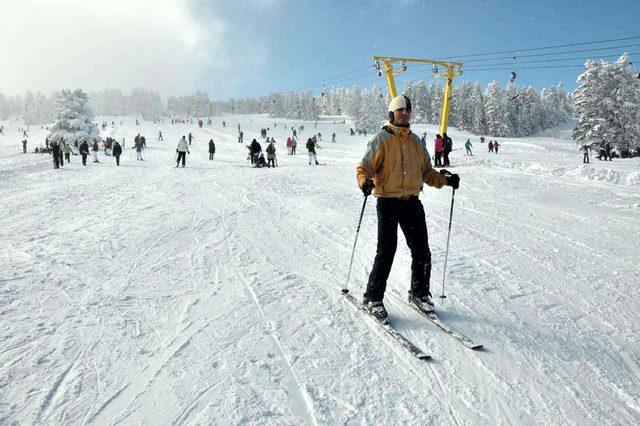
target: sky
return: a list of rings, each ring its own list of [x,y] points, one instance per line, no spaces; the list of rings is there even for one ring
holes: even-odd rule
[[[395,0],[343,1],[271,0],[0,0],[0,92],[7,94],[23,93],[28,90],[46,93],[65,88],[81,88],[88,92],[105,88],[117,88],[128,92],[137,86],[159,91],[164,97],[204,91],[214,100],[263,95],[271,91],[310,90],[320,94],[324,86],[385,85],[384,79],[375,76],[371,64],[371,55],[401,56],[436,59],[444,57],[639,36],[640,1],[562,0],[515,1]],[[575,89],[580,68],[525,69],[534,66],[583,64],[586,58],[614,60],[623,52],[640,53],[640,39],[546,51],[551,52],[609,47],[603,50],[542,57],[521,57],[545,51],[520,52],[492,56],[509,59],[480,62],[474,61],[487,55],[467,58],[463,80],[507,83],[510,70],[478,70],[480,64],[489,69],[518,67],[516,84],[540,88],[562,82],[567,90]],[[408,72],[397,77],[399,85],[406,79],[431,81],[434,77],[427,67],[408,64]],[[556,62],[526,64],[522,61],[563,59]],[[639,54],[630,57],[640,62]]]

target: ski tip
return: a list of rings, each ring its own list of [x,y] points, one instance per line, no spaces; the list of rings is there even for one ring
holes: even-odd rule
[[[425,361],[429,361],[433,358],[429,355],[425,354],[420,354],[416,355],[418,359],[420,359]]]
[[[478,350],[479,351],[485,348],[483,346],[482,344],[476,344],[472,346],[470,346],[470,349],[474,350]]]

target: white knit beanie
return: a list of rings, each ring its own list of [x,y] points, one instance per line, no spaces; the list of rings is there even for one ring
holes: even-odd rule
[[[389,112],[393,112],[399,109],[406,108],[410,110],[411,110],[411,104],[410,99],[403,95],[399,95],[392,99],[389,105]]]

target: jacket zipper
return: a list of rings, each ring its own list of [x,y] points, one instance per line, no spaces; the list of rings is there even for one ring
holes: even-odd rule
[[[401,148],[401,181],[402,195],[405,196],[404,183],[404,176],[405,172],[404,167],[404,163],[403,146],[404,142],[401,138],[400,150]]]

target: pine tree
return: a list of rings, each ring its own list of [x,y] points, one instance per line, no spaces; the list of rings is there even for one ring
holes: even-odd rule
[[[585,71],[578,77],[577,82],[581,85],[574,91],[575,109],[578,120],[573,130],[573,138],[578,144],[599,142],[603,140],[606,130],[608,118],[606,113],[602,108],[605,102],[604,96],[606,88],[606,78],[603,78],[607,72],[607,67],[605,63],[590,60],[585,63]]]
[[[57,93],[55,98],[56,108],[55,122],[48,136],[48,140],[59,142],[63,139],[68,143],[72,143],[72,141],[86,141],[90,142],[99,139],[99,134],[98,127],[93,121],[93,114],[88,104],[88,97],[82,90],[78,89],[72,92],[69,90],[63,90]]]
[[[487,132],[489,135],[498,136],[506,136],[509,129],[506,123],[506,109],[504,99],[504,92],[496,81],[492,81],[488,85],[485,96],[485,113]]]
[[[484,101],[480,85],[477,81],[473,86],[470,97],[470,106],[472,118],[472,125],[471,129],[473,133],[478,134],[484,134],[486,131],[486,126],[484,106]]]

